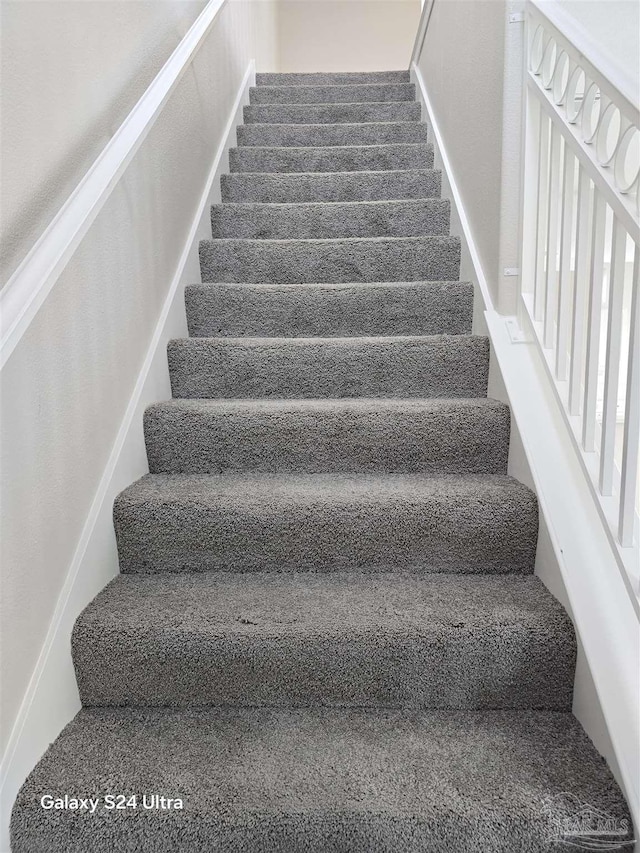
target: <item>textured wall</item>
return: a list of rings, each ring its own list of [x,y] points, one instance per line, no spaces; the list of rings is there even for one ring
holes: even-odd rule
[[[205,5],[207,0],[103,0],[94,3],[89,0],[3,0],[1,8],[2,141],[0,215],[3,252],[0,279],[5,281],[62,205]]]
[[[223,9],[191,69],[184,75],[152,130],[2,372],[2,516],[1,680],[2,684],[3,750],[35,665],[84,524],[148,348],[218,146],[250,58],[256,56],[264,67],[275,65],[274,8],[268,3],[229,2]],[[55,57],[47,56],[42,65],[24,66],[24,91],[55,68]],[[66,69],[77,34],[70,33],[68,51],[61,31],[52,49]],[[98,93],[104,68],[98,61],[81,69],[92,78],[87,87]],[[13,168],[27,171],[30,157],[18,157],[14,142],[3,154]],[[40,141],[25,138],[24,145],[45,147],[52,117],[39,124]],[[155,52],[149,66],[136,77],[138,88],[152,77],[160,58]],[[117,112],[93,138],[102,142],[122,116]],[[176,41],[176,13],[171,4],[162,4]],[[127,91],[116,98],[120,112],[135,96]],[[24,175],[25,199],[30,196],[31,175]],[[75,5],[98,7],[130,4],[80,3]],[[22,110],[30,115],[36,108],[25,99]],[[137,459],[132,464],[132,478],[142,472]],[[23,131],[36,116],[19,118]],[[76,171],[87,163],[86,154],[75,162]],[[59,204],[63,190],[46,198]],[[115,551],[112,540],[108,544],[116,572]],[[118,31],[109,34],[115,52]],[[21,233],[21,246],[29,243]]]
[[[295,72],[314,71],[349,71],[392,70],[408,68],[421,9],[420,0],[278,0],[279,70]]]
[[[494,298],[497,303],[499,289],[498,276],[500,249],[501,185],[502,177],[502,132],[505,12],[505,0],[436,0],[418,64],[425,82],[456,180]]]

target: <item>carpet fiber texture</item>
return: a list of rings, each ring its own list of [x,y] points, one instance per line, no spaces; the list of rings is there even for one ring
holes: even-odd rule
[[[44,755],[21,789],[12,814],[12,853],[565,853],[573,841],[564,828],[585,808],[609,821],[618,850],[631,853],[629,812],[613,776],[571,712],[577,640],[569,615],[534,573],[538,527],[537,496],[508,472],[510,413],[507,404],[487,398],[490,342],[473,331],[474,285],[460,280],[460,241],[449,233],[450,203],[440,197],[441,177],[408,71],[258,75],[211,215],[212,239],[200,243],[201,281],[185,288],[188,337],[168,342],[168,365],[173,399],[149,406],[143,418],[149,473],[123,490],[113,504],[120,572],[79,615],[70,642],[83,708]],[[85,799],[90,808],[48,808],[44,803],[66,797]]]

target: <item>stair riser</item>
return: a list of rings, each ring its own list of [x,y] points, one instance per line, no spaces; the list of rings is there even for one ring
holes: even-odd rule
[[[376,83],[372,84],[285,86],[263,86],[250,88],[250,105],[270,104],[321,104],[383,102],[411,102],[415,100],[415,85],[406,83]]]
[[[568,629],[557,631],[544,624],[523,629],[513,625],[463,630],[409,632],[409,636],[387,636],[371,632],[340,637],[299,632],[274,636],[256,630],[255,636],[204,637],[185,628],[175,632],[127,633],[116,629],[97,630],[77,625],[73,637],[73,657],[83,706],[230,706],[305,707],[317,705],[383,708],[474,709],[520,708],[570,711],[575,652]]]
[[[275,492],[239,496],[229,493],[203,499],[182,494],[171,499],[147,494],[142,500],[123,492],[114,503],[114,521],[122,572],[283,571],[339,571],[343,570],[472,573],[529,573],[533,570],[537,532],[537,507],[534,495],[521,486],[504,495],[501,490],[480,490],[477,499],[448,493],[429,495],[392,491],[386,500],[346,491],[337,501],[328,494],[326,499],[308,502],[303,494],[292,500],[291,495]]]
[[[340,337],[382,335],[460,335],[471,333],[473,306],[473,286],[467,283],[449,282],[383,285],[270,286],[260,285],[189,285],[185,290],[186,309],[189,333],[192,337],[224,336],[291,337]]]
[[[230,171],[237,173],[247,172],[254,173],[290,173],[370,171],[418,169],[431,169],[433,165],[433,149],[428,145],[386,145],[382,146],[290,148],[286,149],[247,147],[230,149]]]
[[[407,237],[447,235],[449,231],[450,206],[447,200],[432,199],[414,202],[386,202],[344,204],[244,205],[223,204],[211,206],[212,238],[281,239],[335,239],[357,237]]]
[[[321,124],[375,122],[390,122],[419,121],[421,116],[421,104],[408,102],[396,103],[360,103],[338,104],[272,104],[245,106],[243,112],[245,124],[260,123],[295,124]]]
[[[222,202],[253,203],[345,202],[433,198],[441,195],[441,173],[436,170],[417,171],[390,171],[359,173],[314,174],[226,174],[221,177]]]
[[[261,86],[294,86],[367,84],[390,83],[397,84],[410,82],[410,72],[405,70],[400,71],[368,72],[325,73],[321,72],[301,73],[256,73],[256,85]]]
[[[394,144],[426,144],[428,140],[428,130],[426,124],[415,122],[393,123],[392,122],[362,124],[326,124],[312,125],[290,124],[260,124],[242,125],[237,127],[237,141],[239,146],[303,146],[307,147]]]
[[[458,239],[449,237],[427,237],[419,238],[364,240],[253,241],[231,240],[201,241],[200,246],[200,268],[203,282],[294,284],[301,283],[423,281],[451,281],[459,279],[460,245]]]
[[[381,342],[364,338],[355,338],[348,341],[278,340],[253,343],[235,340],[198,338],[169,342],[168,355],[173,397],[178,398],[309,398],[382,397],[486,397],[488,370],[488,341],[484,338],[465,338],[443,337],[405,342],[386,339]]]
[[[443,404],[439,410],[421,411],[419,407],[404,400],[402,406],[336,406],[332,409],[313,407],[274,408],[268,405],[247,410],[232,405],[215,410],[205,406],[159,404],[146,410],[144,424],[150,473],[221,473],[226,471],[283,472],[413,472],[447,474],[506,473],[509,439],[509,413],[506,407],[490,407],[485,404]]]

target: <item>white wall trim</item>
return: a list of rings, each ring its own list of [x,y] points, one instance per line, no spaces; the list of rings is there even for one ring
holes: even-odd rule
[[[142,426],[143,412],[149,404],[170,396],[166,349],[169,338],[187,335],[184,302],[184,285],[199,280],[198,246],[200,239],[210,236],[210,205],[219,200],[219,177],[228,170],[228,150],[236,143],[235,126],[242,123],[242,109],[249,101],[249,87],[255,84],[255,61],[251,60],[244,75],[217,150],[182,253],[112,450],[87,517],[39,657],[7,745],[0,770],[0,851],[9,852],[8,826],[12,805],[20,786],[44,751],[79,709],[80,705],[70,653],[70,635],[77,616],[118,570],[112,515],[113,500],[121,490],[147,471]]]
[[[463,252],[462,267],[469,259],[477,286],[477,302],[482,302],[482,327],[486,326],[524,448],[542,514],[546,520],[555,557],[577,632],[580,637],[613,750],[612,769],[617,770],[636,824],[640,826],[640,793],[637,769],[640,764],[640,736],[637,725],[640,714],[640,626],[582,471],[536,345],[529,340],[517,341],[510,336],[509,325],[515,319],[500,315],[495,309],[474,237],[438,123],[433,111],[420,70],[414,62],[411,71],[433,139],[437,165],[443,169],[443,194],[451,197],[454,217],[459,220]],[[574,704],[574,711],[596,743],[603,742],[602,733],[590,731],[589,721]]]
[[[226,0],[210,0],[160,71],[42,235],[0,292],[0,369],[5,364],[98,214],[108,199],[121,176],[150,131],[171,94],[196,55]]]

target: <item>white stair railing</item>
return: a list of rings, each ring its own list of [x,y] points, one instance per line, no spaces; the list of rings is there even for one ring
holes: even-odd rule
[[[638,593],[638,472],[640,433],[640,308],[639,300],[640,244],[638,197],[640,154],[639,110],[634,96],[619,79],[590,63],[570,37],[533,1],[526,7],[525,132],[522,233],[521,319],[532,329],[545,361],[627,583],[635,597]]]

